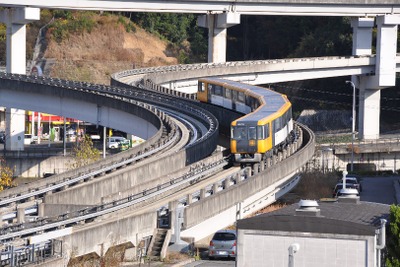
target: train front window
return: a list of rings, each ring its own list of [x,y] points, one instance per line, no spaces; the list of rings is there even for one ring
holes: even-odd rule
[[[256,127],[249,127],[248,132],[248,134],[249,140],[253,140],[257,139],[257,134]]]
[[[234,126],[233,128],[232,126],[232,131],[231,135],[233,139],[238,140],[246,140],[247,138],[247,133],[246,126]]]

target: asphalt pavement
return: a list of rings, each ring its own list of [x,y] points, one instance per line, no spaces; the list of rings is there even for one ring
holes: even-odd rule
[[[382,203],[390,205],[393,204],[397,204],[396,197],[396,192],[394,186],[394,182],[400,180],[400,176],[392,176],[388,177],[380,176],[374,177],[365,177],[361,178],[362,191],[360,194],[360,199],[361,201]]]

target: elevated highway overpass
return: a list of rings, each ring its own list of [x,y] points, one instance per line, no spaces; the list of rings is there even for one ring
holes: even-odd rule
[[[365,0],[302,0],[298,1],[286,0],[279,1],[275,0],[263,0],[259,1],[243,0],[233,2],[226,0],[196,0],[170,1],[148,0],[116,1],[112,0],[104,1],[76,0],[66,0],[62,2],[55,0],[37,0],[33,3],[28,0],[2,0],[0,5],[13,8],[20,7],[27,7],[49,9],[66,9],[89,10],[120,11],[131,12],[162,12],[185,13],[215,13],[234,12],[239,14],[258,15],[286,15],[319,16],[373,16],[400,13],[400,5],[398,1],[394,0],[388,0],[383,2],[379,0],[363,1]]]

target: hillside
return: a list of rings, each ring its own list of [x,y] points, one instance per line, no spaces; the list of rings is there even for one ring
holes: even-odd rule
[[[51,67],[50,76],[59,78],[105,84],[109,84],[111,74],[123,70],[151,66],[169,65],[178,63],[177,59],[168,55],[168,42],[148,33],[142,29],[135,25],[132,31],[128,32],[122,23],[118,23],[118,16],[106,16],[96,15],[91,18],[95,21],[95,26],[89,31],[82,31],[68,34],[68,37],[61,41],[57,41],[53,34],[54,29],[50,27],[46,35],[46,39],[47,47],[44,53],[44,58],[48,61],[52,62]]]

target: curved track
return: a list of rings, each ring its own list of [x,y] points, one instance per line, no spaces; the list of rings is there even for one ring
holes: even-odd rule
[[[15,189],[7,193],[0,193],[0,205],[6,206],[23,200],[42,197],[49,192],[53,192],[79,184],[83,182],[93,182],[93,178],[100,177],[108,173],[122,170],[126,167],[155,153],[171,154],[178,149],[185,149],[188,153],[196,154],[200,151],[202,156],[197,155],[189,159],[189,163],[198,161],[203,155],[212,153],[203,149],[213,142],[209,140],[216,140],[219,122],[215,120],[214,116],[200,108],[192,100],[193,96],[180,93],[174,93],[184,98],[178,98],[165,94],[152,91],[139,89],[131,86],[123,88],[102,86],[58,80],[28,77],[11,75],[11,77],[0,77],[0,79],[20,79],[30,82],[48,85],[65,90],[77,90],[81,92],[105,96],[136,104],[146,102],[145,107],[156,113],[173,125],[174,135],[164,127],[160,131],[168,136],[168,140],[173,143],[177,139],[181,139],[179,133],[188,131],[187,138],[178,145],[163,141],[163,146],[148,145],[146,141],[143,147],[116,154],[114,158],[102,162],[103,167],[99,168],[96,164],[73,173],[67,173],[60,175],[51,184],[39,185],[35,188],[25,192]],[[226,161],[220,159],[215,163],[205,162],[195,165],[176,178],[163,183],[155,181],[136,193],[125,193],[126,197],[116,197],[105,203],[69,213],[63,213],[58,216],[49,218],[40,218],[36,221],[9,225],[0,229],[1,236],[0,242],[7,242],[41,232],[51,231],[84,223],[96,224],[96,218],[106,216],[114,216],[124,210],[136,206],[150,198],[160,199],[161,195],[168,195],[172,196],[184,188],[189,188],[200,181],[221,172],[222,167],[226,166]],[[239,171],[238,178],[227,177],[230,184],[239,184],[241,179],[245,179],[285,159],[301,147],[303,140],[299,139],[286,155],[281,155],[270,162],[265,162],[261,165],[257,165],[254,170],[250,173],[244,169]],[[225,177],[218,182],[220,186],[215,187],[206,186],[206,191],[213,195],[225,187]],[[193,198],[199,202],[203,201],[197,188],[192,192]],[[167,119],[166,112],[172,117],[181,117],[179,122],[174,119]],[[306,144],[311,149],[314,141],[311,137]],[[144,87],[157,87],[147,81]],[[179,201],[187,204],[185,200]],[[163,206],[162,201],[158,205]],[[298,136],[302,138],[301,132]],[[156,110],[153,106],[157,106]],[[207,148],[215,150],[211,147]]]

